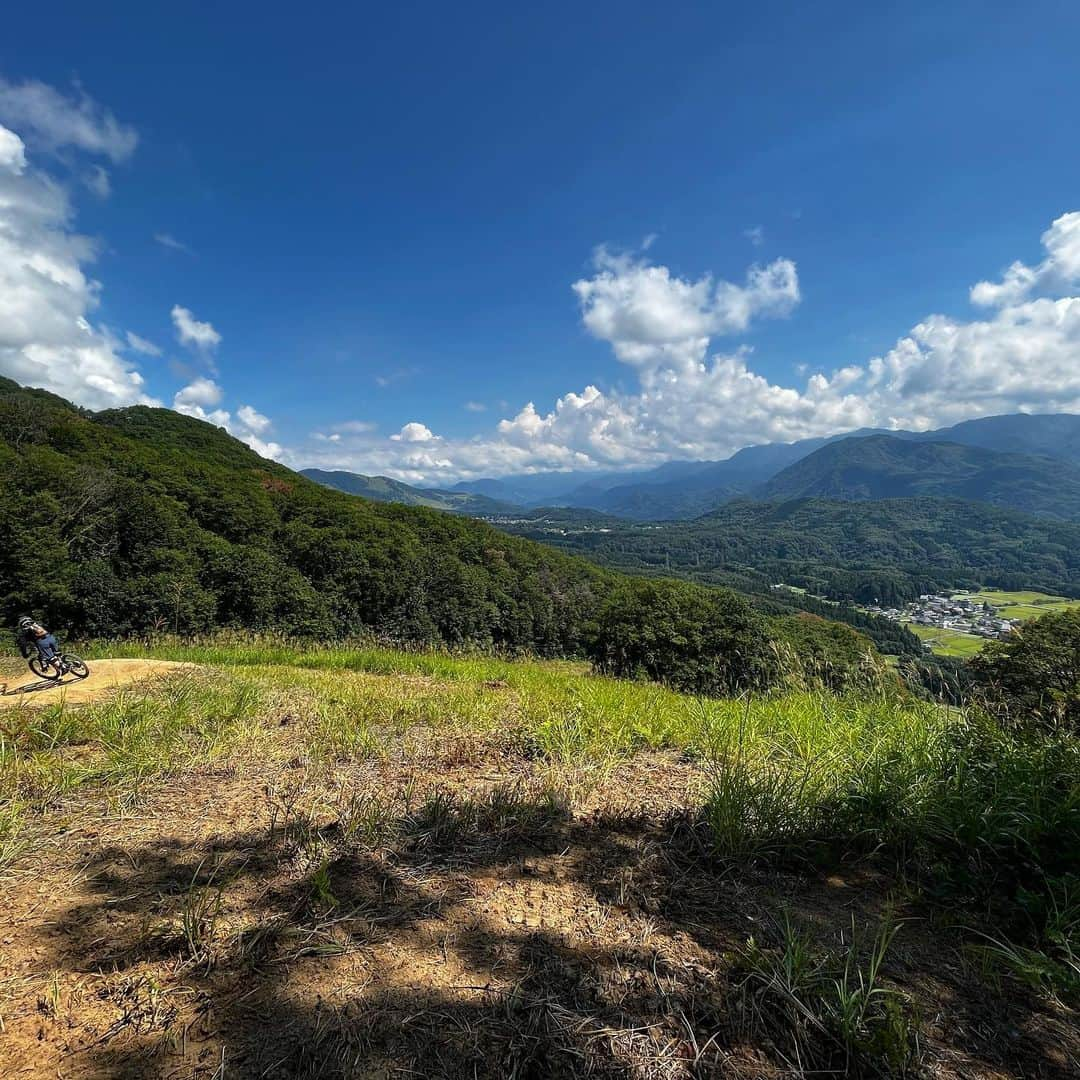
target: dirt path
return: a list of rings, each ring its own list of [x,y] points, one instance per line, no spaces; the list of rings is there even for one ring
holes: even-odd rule
[[[60,683],[39,679],[27,670],[23,675],[0,680],[0,708],[16,706],[22,704],[47,705],[63,700],[66,704],[80,704],[96,700],[112,690],[180,669],[190,668],[194,665],[173,661],[137,659],[106,659],[89,662],[90,674],[85,680],[79,680],[67,675]]]

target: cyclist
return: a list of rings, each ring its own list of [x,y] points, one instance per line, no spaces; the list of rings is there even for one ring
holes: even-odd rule
[[[58,644],[55,637],[44,627],[26,615],[18,620],[17,644],[24,659],[29,659],[35,647],[42,662],[50,662],[58,653]]]

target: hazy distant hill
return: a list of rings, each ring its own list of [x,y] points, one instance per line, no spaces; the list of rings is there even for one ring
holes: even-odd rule
[[[481,495],[460,491],[448,491],[437,489],[421,489],[384,476],[370,476],[344,471],[327,471],[316,469],[304,469],[301,474],[327,487],[380,502],[392,502],[408,505],[421,506],[473,516],[483,516],[505,513],[514,509],[514,505]]]
[[[776,443],[745,447],[724,461],[673,461],[654,468],[615,472],[552,472],[464,481],[448,488],[418,488],[388,478],[308,469],[305,474],[329,486],[376,500],[427,506],[479,517],[541,507],[576,507],[634,520],[691,520],[739,497],[770,495],[766,487],[774,477],[825,447],[879,435],[916,444],[947,442],[996,452],[1051,457],[1080,468],[1080,416],[1069,414],[1033,415],[1018,414],[984,418],[929,432],[891,431],[867,429],[787,443]],[[1074,516],[1070,506],[1055,508],[1044,484],[1026,500],[1020,494],[974,483],[963,489],[954,487],[945,475],[936,474],[926,487],[888,493],[959,495],[1066,517]],[[844,494],[842,486],[833,492],[838,498],[861,497]]]
[[[947,441],[1005,452],[1040,455],[1060,459],[1080,466],[1080,414],[1010,414],[961,422],[952,427],[917,435],[920,440]]]
[[[1080,519],[1080,468],[1063,461],[1027,454],[1007,453],[949,442],[927,442],[886,435],[836,441],[821,448],[780,472],[754,494],[771,501],[813,498],[852,500],[875,500],[927,496],[965,499],[1070,520]]]
[[[736,497],[749,494],[785,467],[832,441],[849,437],[839,435],[834,437],[810,439],[788,444],[778,443],[744,448],[727,460],[714,462],[682,463],[678,472],[662,466],[632,483],[622,483],[601,492],[572,493],[570,505],[586,506],[618,516],[639,520],[682,520],[697,517]]]
[[[966,421],[951,427],[928,432],[892,431],[866,429],[824,437],[746,447],[724,461],[672,461],[655,469],[584,477],[580,474],[547,474],[543,479],[530,477],[474,482],[469,489],[481,491],[527,506],[547,505],[585,507],[636,520],[683,520],[695,518],[732,499],[755,493],[778,473],[827,445],[878,434],[913,442],[949,442],[996,451],[1047,456],[1080,466],[1080,416],[1069,414],[1033,415],[1015,414]],[[541,490],[521,490],[518,485],[538,482]]]

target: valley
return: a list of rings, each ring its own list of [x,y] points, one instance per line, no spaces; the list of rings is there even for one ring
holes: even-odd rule
[[[398,488],[342,492],[266,459],[207,421],[148,406],[93,412],[0,380],[0,578],[6,619],[30,609],[89,661],[86,682],[30,680],[22,660],[0,661],[0,913],[0,1067],[31,1077],[180,1076],[262,1078],[469,1076],[877,1076],[991,1080],[1030,1073],[1065,1080],[1080,1060],[1075,904],[1070,885],[1080,847],[1075,691],[1069,680],[1080,574],[1077,523],[956,498],[735,500],[693,521],[631,521],[584,508],[487,510],[482,521],[440,505],[402,505]],[[946,619],[990,619],[984,603],[1029,627],[974,652]],[[941,625],[904,624],[906,606],[926,593],[944,597],[922,605]]]

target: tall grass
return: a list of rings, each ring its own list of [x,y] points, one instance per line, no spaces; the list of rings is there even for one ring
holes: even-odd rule
[[[642,749],[675,750],[700,764],[708,792],[695,818],[699,833],[716,858],[774,860],[816,866],[869,858],[886,859],[913,887],[965,910],[1002,949],[1036,949],[1067,971],[1080,951],[1080,740],[1066,735],[1034,736],[1002,731],[973,712],[951,710],[880,691],[841,695],[802,691],[738,700],[697,700],[658,687],[591,676],[580,665],[383,648],[369,643],[306,647],[284,639],[237,637],[191,642],[97,643],[88,656],[131,655],[196,662],[206,669],[149,692],[120,694],[105,702],[75,710],[57,707],[8,713],[0,743],[0,856],[22,844],[24,814],[89,781],[134,786],[267,736],[277,719],[299,731],[310,761],[330,763],[397,752],[420,734],[426,747],[474,741],[545,759],[552,775],[606,764]]]
[[[121,691],[98,703],[74,707],[60,703],[41,708],[25,706],[5,712],[0,733],[0,852],[26,831],[27,816],[46,809],[64,795],[90,782],[135,791],[147,782],[183,772],[195,764],[223,755],[246,741],[260,738],[260,719],[269,703],[266,689],[251,681],[227,676],[192,673],[142,692]]]
[[[1007,733],[976,713],[945,713],[930,706],[839,701],[823,698],[773,703],[784,712],[768,729],[761,728],[762,709],[748,705],[738,723],[710,723],[707,766],[712,781],[700,817],[715,855],[722,858],[754,858],[829,866],[872,855],[886,859],[926,896],[957,904],[1017,946],[997,941],[1003,961],[1014,948],[1033,947],[1062,975],[1057,984],[1075,991],[1080,953],[1080,743],[1074,737]]]

